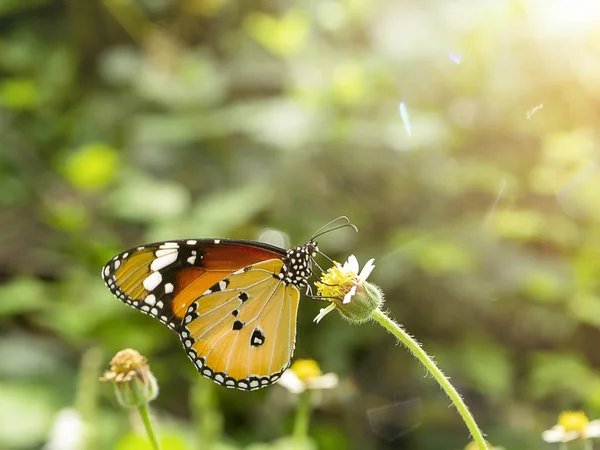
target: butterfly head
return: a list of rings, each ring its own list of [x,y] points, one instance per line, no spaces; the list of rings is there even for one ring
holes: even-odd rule
[[[287,285],[306,286],[308,277],[312,274],[312,266],[313,258],[317,255],[318,251],[317,243],[312,240],[301,246],[294,247],[288,250],[283,260],[284,261],[284,265],[279,276]]]

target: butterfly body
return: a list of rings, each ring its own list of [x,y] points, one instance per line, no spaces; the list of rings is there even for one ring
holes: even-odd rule
[[[289,366],[295,343],[297,312],[301,289],[306,288],[311,271],[313,258],[318,250],[315,241],[287,250],[260,242],[224,239],[189,239],[150,244],[132,249],[116,256],[103,267],[102,275],[107,286],[115,296],[125,303],[155,318],[178,333],[186,352],[201,374],[224,386],[246,390],[258,389],[276,381]]]

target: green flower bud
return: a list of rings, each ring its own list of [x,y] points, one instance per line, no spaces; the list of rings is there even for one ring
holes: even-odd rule
[[[119,404],[125,407],[136,407],[148,403],[156,398],[159,392],[157,381],[151,372],[147,363],[147,359],[138,352],[132,349],[126,349],[117,353],[110,362],[110,370],[106,372],[99,380],[112,382],[115,388],[115,393]]]

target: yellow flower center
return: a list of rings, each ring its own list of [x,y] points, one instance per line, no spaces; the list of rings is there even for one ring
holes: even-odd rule
[[[107,381],[126,382],[131,380],[138,373],[142,370],[148,370],[147,359],[134,349],[125,349],[117,353],[110,362],[110,370],[106,372],[102,378],[103,381]]]
[[[321,376],[322,373],[316,361],[309,359],[300,359],[295,361],[292,365],[290,369],[297,375],[300,380],[304,381]]]
[[[565,411],[559,414],[558,425],[562,426],[566,431],[571,431],[584,432],[586,428],[589,423],[589,419],[583,411]]]
[[[335,262],[335,265],[327,270],[327,272],[322,274],[321,281],[315,283],[317,290],[317,295],[324,297],[329,300],[335,299],[343,299],[350,289],[358,283],[358,275],[352,271],[344,269],[339,263]]]

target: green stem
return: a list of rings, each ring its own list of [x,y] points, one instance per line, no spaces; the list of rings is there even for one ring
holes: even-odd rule
[[[78,385],[76,394],[75,407],[79,412],[85,423],[89,425],[88,431],[85,435],[85,441],[81,447],[86,450],[96,450],[98,447],[98,439],[99,431],[96,426],[91,426],[98,423],[97,418],[98,377],[101,372],[102,358],[102,351],[98,348],[91,348],[84,353],[82,360]]]
[[[144,403],[137,408],[139,412],[150,441],[153,449],[156,450],[160,450],[160,446],[154,431],[152,423],[149,412],[148,405],[147,403]]]
[[[372,318],[380,324],[401,341],[420,361],[433,376],[448,395],[470,431],[475,442],[479,450],[488,450],[487,445],[474,419],[460,395],[426,352],[422,348],[418,342],[413,338],[398,324],[379,309],[376,309],[372,314]]]
[[[308,433],[310,419],[311,405],[311,398],[310,391],[307,390],[299,394],[293,433],[294,442],[296,449],[304,448]]]

